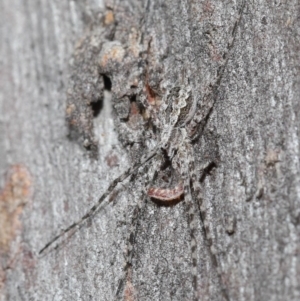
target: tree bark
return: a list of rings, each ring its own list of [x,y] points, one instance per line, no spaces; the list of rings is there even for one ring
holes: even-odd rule
[[[300,300],[300,171],[299,167],[300,83],[299,1],[294,0],[246,1],[231,49],[227,49],[244,1],[237,0],[215,1],[136,1],[77,1],[14,0],[0,2],[1,67],[0,94],[0,159],[1,181],[0,208],[0,295],[3,300],[113,300],[120,280],[125,282],[119,300],[193,300],[191,238],[184,202],[163,206],[145,197],[145,191],[151,181],[147,164],[123,182],[110,194],[96,214],[86,220],[79,229],[66,234],[56,247],[40,255],[39,251],[60,231],[81,218],[97,201],[112,181],[148,151],[160,135],[153,127],[160,122],[150,109],[159,106],[165,92],[172,86],[189,84],[199,109],[205,112],[204,99],[209,88],[215,85],[212,110],[208,110],[193,146],[197,171],[204,162],[212,162],[204,173],[197,173],[201,184],[206,226],[212,239],[207,240],[199,211],[197,211],[197,294],[199,300]],[[127,235],[135,225],[131,271],[124,277],[125,252],[128,247]],[[137,204],[141,207],[136,223],[131,222]],[[220,69],[224,71],[219,82],[215,81]],[[158,181],[169,172],[158,172]],[[194,200],[198,210],[200,201],[197,195]]]

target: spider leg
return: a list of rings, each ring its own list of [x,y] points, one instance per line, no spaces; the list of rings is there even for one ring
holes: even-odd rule
[[[227,44],[227,51],[223,55],[223,61],[217,70],[215,77],[207,88],[202,99],[200,104],[192,119],[187,126],[187,130],[189,135],[193,139],[197,137],[201,134],[216,100],[218,92],[219,87],[225,71],[236,37],[238,27],[241,22],[242,16],[246,2],[246,0],[242,0],[242,3],[238,13],[238,15],[231,31],[231,35]]]
[[[190,142],[185,141],[184,149],[185,149],[181,156],[183,162],[181,162],[181,166],[180,170],[184,185],[184,201],[186,205],[186,209],[188,216],[189,230],[190,228],[191,244],[192,268],[192,275],[193,297],[193,301],[199,301],[198,290],[198,279],[197,264],[198,266],[197,259],[197,251],[196,230],[195,215],[196,211],[195,204],[193,201],[193,198],[191,188],[190,165],[190,161],[193,161],[193,157],[191,157],[192,153],[190,151]]]
[[[190,169],[191,163],[194,159],[190,140],[188,139],[186,131],[183,129],[177,139],[182,142],[178,144],[177,154],[172,158],[172,167],[180,174],[181,180],[178,185],[173,188],[169,189],[149,187],[151,188],[148,191],[148,195],[155,198],[165,202],[171,201],[175,199],[184,194],[184,201],[186,206],[186,210],[188,215],[188,223],[190,232],[191,242],[192,271],[193,300],[194,301],[199,301],[198,295],[197,264],[197,250],[196,234],[195,213],[196,211],[191,189],[191,184]]]
[[[136,171],[142,166],[156,156],[157,152],[157,148],[154,148],[150,153],[143,157],[131,167],[129,168],[122,174],[118,177],[113,180],[107,189],[105,193],[100,196],[96,204],[92,207],[90,209],[81,219],[73,223],[69,226],[61,231],[61,233],[60,233],[50,240],[39,252],[39,254],[41,254],[47,249],[55,242],[59,239],[65,234],[76,227],[78,227],[81,225],[90,217],[95,213],[102,203],[106,198],[115,188],[118,184],[122,182]]]
[[[198,283],[197,276],[198,278],[197,265],[197,248],[196,235],[195,214],[195,210],[194,203],[193,203],[191,190],[190,183],[190,177],[186,174],[181,176],[185,177],[184,178],[184,193],[185,197],[184,197],[186,205],[186,209],[188,214],[188,219],[190,231],[191,239],[191,245],[192,267],[192,275],[193,295],[193,299],[194,301],[198,301]]]
[[[147,196],[146,192],[153,181],[154,175],[156,171],[161,163],[158,159],[153,165],[149,172],[146,180],[144,181],[149,185],[146,185],[146,190],[142,194],[141,200],[142,201],[138,200],[133,212],[131,219],[130,227],[127,233],[127,237],[126,239],[127,243],[127,247],[125,257],[125,263],[123,269],[123,276],[119,281],[115,296],[116,300],[124,289],[124,282],[131,283],[132,279],[131,280],[132,274],[132,265],[134,246],[140,212],[142,211],[145,205],[145,200]],[[129,295],[133,292],[128,292]],[[126,286],[125,288],[125,295],[126,293]],[[130,287],[127,288],[130,290]]]
[[[181,135],[182,142],[178,145],[178,149],[176,155],[172,159],[172,165],[175,170],[180,174],[182,181],[184,196],[184,202],[186,207],[186,211],[188,216],[188,223],[190,232],[191,242],[192,271],[193,301],[199,301],[198,291],[197,252],[196,229],[195,216],[196,210],[191,188],[191,177],[190,168],[191,164],[194,160],[193,154],[190,141],[185,130],[181,130],[182,137]]]
[[[211,164],[211,162],[207,162],[201,165],[199,169],[199,176],[197,176],[196,171],[194,160],[189,160],[189,169],[192,181],[193,193],[194,196],[197,201],[199,208],[200,218],[203,229],[204,237],[208,243],[209,251],[209,255],[211,259],[212,264],[216,270],[218,275],[221,286],[222,293],[225,299],[225,300],[229,300],[228,292],[226,287],[224,286],[221,275],[221,271],[219,270],[219,266],[216,254],[216,250],[213,243],[213,238],[211,234],[211,230],[208,223],[206,219],[206,209],[203,203],[203,196],[201,187],[200,182],[200,175],[204,173],[206,168]],[[189,158],[194,158],[192,145],[190,143],[189,148],[189,152],[193,155]]]
[[[123,273],[124,273],[123,277],[119,280],[117,289],[115,294],[116,300],[124,289],[124,286],[125,282],[130,283],[131,283],[132,279],[132,263],[134,246],[139,216],[143,206],[139,200],[133,211],[133,213],[131,219],[130,227],[126,237],[127,246],[125,256],[125,263],[123,269]],[[144,194],[142,198],[144,201]]]

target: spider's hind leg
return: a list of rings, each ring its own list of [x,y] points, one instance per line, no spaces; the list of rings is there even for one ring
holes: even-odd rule
[[[198,295],[198,278],[197,261],[198,263],[197,256],[197,247],[196,232],[195,215],[196,211],[195,209],[195,205],[192,199],[192,196],[190,184],[190,178],[189,176],[185,176],[184,183],[184,197],[186,205],[186,209],[188,216],[188,220],[190,232],[191,240],[190,244],[191,244],[192,269],[192,277],[193,295],[193,299],[194,301],[198,301],[199,300]]]
[[[104,201],[113,191],[119,183],[121,183],[129,177],[141,167],[145,165],[145,164],[153,159],[157,154],[157,147],[144,156],[119,176],[112,181],[104,193],[99,197],[97,202],[92,206],[82,218],[71,224],[54,237],[39,251],[39,256],[52,246],[56,242],[73,229],[82,226],[84,222],[95,214],[100,207]]]
[[[194,160],[189,160],[189,168],[190,174],[192,181],[192,192],[195,200],[198,205],[199,213],[204,236],[208,244],[208,250],[209,254],[212,264],[213,268],[216,270],[220,285],[221,286],[222,294],[225,300],[229,300],[228,291],[224,284],[223,284],[221,272],[219,267],[220,267],[214,245],[211,227],[206,219],[207,215],[205,204],[203,202],[203,197],[202,188],[200,182],[201,177],[206,173],[210,166],[214,166],[214,163],[210,161],[204,163],[200,165],[199,170],[198,176],[197,173]],[[192,147],[190,144],[190,152],[193,153]],[[193,158],[195,156],[190,156]]]
[[[131,296],[135,299],[136,290],[134,288],[132,279],[133,273],[133,266],[134,246],[136,238],[138,224],[141,213],[145,206],[145,201],[147,197],[147,192],[150,185],[153,181],[155,174],[159,167],[162,161],[158,160],[153,163],[153,165],[147,169],[150,171],[142,173],[146,175],[143,180],[139,180],[143,178],[141,174],[142,171],[138,172],[133,176],[137,178],[134,182],[135,187],[146,187],[142,191],[138,189],[133,191],[134,199],[137,199],[137,203],[129,206],[134,207],[132,211],[129,228],[127,232],[126,240],[127,246],[125,253],[125,263],[123,269],[123,277],[119,280],[117,289],[115,294],[115,298],[117,301],[122,293],[127,296]],[[137,183],[140,181],[139,185]]]
[[[190,142],[184,140],[179,146],[175,155],[172,159],[172,167],[175,173],[179,175],[179,180],[177,184],[171,188],[166,188],[158,187],[160,188],[151,187],[148,191],[148,195],[165,203],[166,204],[171,201],[177,199],[184,194],[184,201],[186,206],[186,210],[188,215],[188,224],[190,232],[191,242],[192,271],[193,301],[198,301],[199,299],[198,289],[197,268],[197,251],[196,230],[195,215],[196,211],[195,204],[193,201],[193,198],[191,188],[191,174],[189,168],[191,166],[190,161],[193,160]]]
[[[181,174],[183,182],[184,190],[184,200],[186,205],[186,209],[188,217],[188,221],[190,232],[191,246],[192,268],[192,275],[193,297],[193,301],[199,301],[198,286],[198,272],[197,265],[198,267],[197,252],[196,227],[195,215],[196,213],[195,202],[193,202],[193,197],[191,189],[191,179],[189,167],[190,164],[187,164],[186,160],[187,161],[193,160],[189,151],[183,157],[184,159],[181,165]],[[188,150],[188,148],[185,149]]]

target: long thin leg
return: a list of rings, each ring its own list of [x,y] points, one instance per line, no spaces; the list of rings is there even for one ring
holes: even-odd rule
[[[200,179],[200,173],[197,177],[194,160],[189,160],[189,169],[192,180],[193,192],[194,197],[198,202],[201,224],[202,224],[204,236],[207,242],[208,242],[209,252],[212,264],[216,270],[218,275],[221,286],[223,296],[225,300],[229,300],[228,292],[222,281],[221,273],[219,270],[219,265],[217,260],[216,251],[214,247],[211,232],[209,225],[206,220],[206,209],[203,203],[203,196],[201,187],[199,179]],[[201,165],[200,171],[205,172],[205,170],[210,164],[211,162]],[[192,145],[189,145],[190,151],[188,151],[192,154],[191,158],[194,158],[193,153]]]
[[[196,236],[195,213],[195,209],[194,205],[195,205],[192,199],[192,196],[190,184],[190,179],[189,174],[187,169],[186,172],[182,174],[184,185],[184,199],[186,204],[186,208],[188,215],[188,220],[190,231],[191,241],[191,245],[192,267],[192,277],[193,295],[193,299],[194,301],[198,301],[198,286],[197,273],[198,275],[197,268],[197,249]]]
[[[126,261],[123,270],[124,275],[119,281],[115,296],[116,296],[116,301],[124,289],[124,281],[131,282],[132,272],[132,267],[133,253],[136,234],[139,216],[145,205],[145,201],[147,194],[148,187],[152,184],[155,172],[158,168],[160,164],[159,160],[154,163],[151,170],[148,173],[147,179],[144,181],[147,183],[146,188],[142,195],[142,201],[137,200],[137,204],[134,209],[131,220],[130,228],[127,234],[127,248],[125,258]],[[130,292],[127,293],[130,294]]]
[[[192,156],[190,141],[183,138],[182,144],[181,144],[175,157],[173,158],[172,163],[173,168],[177,170],[180,174],[183,183],[184,195],[184,201],[188,217],[188,223],[190,231],[191,243],[192,270],[193,301],[199,301],[198,291],[197,253],[196,229],[195,218],[195,214],[196,210],[192,195],[191,187],[190,166],[191,166],[190,161],[195,160]],[[186,136],[185,134],[182,136]]]
[[[133,166],[129,168],[122,174],[111,182],[105,193],[101,195],[97,202],[81,219],[73,223],[69,226],[61,231],[61,233],[56,236],[47,243],[39,252],[39,254],[41,254],[47,249],[55,242],[65,234],[74,228],[79,226],[85,222],[85,220],[92,216],[97,210],[105,199],[114,189],[118,184],[122,182],[143,165],[152,159],[157,153],[157,148],[153,149],[148,155],[144,156],[140,161],[136,162]]]
[[[238,16],[235,22],[231,33],[231,37],[227,45],[227,52],[223,56],[223,63],[218,67],[216,76],[212,82],[207,89],[199,107],[192,120],[188,125],[188,130],[189,136],[194,138],[198,137],[201,133],[205,125],[216,100],[219,86],[225,72],[226,67],[229,59],[232,48],[233,48],[237,33],[237,30],[242,18],[242,16],[246,2],[246,0],[242,0],[241,6],[239,10]]]
[[[193,162],[194,159],[190,141],[184,140],[178,149],[178,152],[172,160],[172,165],[174,169],[179,172],[182,180],[177,186],[171,189],[155,188],[151,187],[148,191],[148,195],[155,198],[160,200],[166,202],[173,200],[177,198],[184,193],[184,201],[186,206],[186,210],[188,215],[188,223],[190,231],[191,243],[192,271],[193,301],[198,301],[198,297],[197,264],[197,252],[196,233],[195,214],[196,210],[195,208],[195,204],[192,197],[190,171],[190,166],[194,166],[189,162]],[[186,136],[185,133],[182,138]]]
[[[136,205],[133,211],[129,231],[128,230],[126,239],[127,245],[125,257],[125,263],[123,269],[123,274],[124,274],[120,280],[119,281],[117,289],[115,294],[116,300],[117,300],[121,293],[124,289],[124,283],[127,282],[127,283],[132,281],[131,276],[132,278],[132,266],[133,252],[136,234],[138,221],[139,217],[142,207],[141,202],[138,200]],[[142,198],[144,199],[144,195]]]

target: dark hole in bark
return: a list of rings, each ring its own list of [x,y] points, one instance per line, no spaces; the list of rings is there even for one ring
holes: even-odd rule
[[[133,102],[136,103],[136,95],[132,95],[130,98],[130,102],[133,103]]]
[[[103,107],[103,99],[98,99],[98,100],[91,102],[91,108],[93,112],[93,116],[94,118],[98,116]],[[112,84],[110,78],[104,74],[102,74],[103,81],[104,85],[104,90],[111,91],[111,88]]]
[[[98,116],[103,107],[103,99],[100,99],[91,103],[91,107],[93,114],[93,116],[94,118]]]
[[[104,88],[106,90],[111,91],[112,84],[110,79],[107,75],[103,74],[101,75],[103,76]]]

